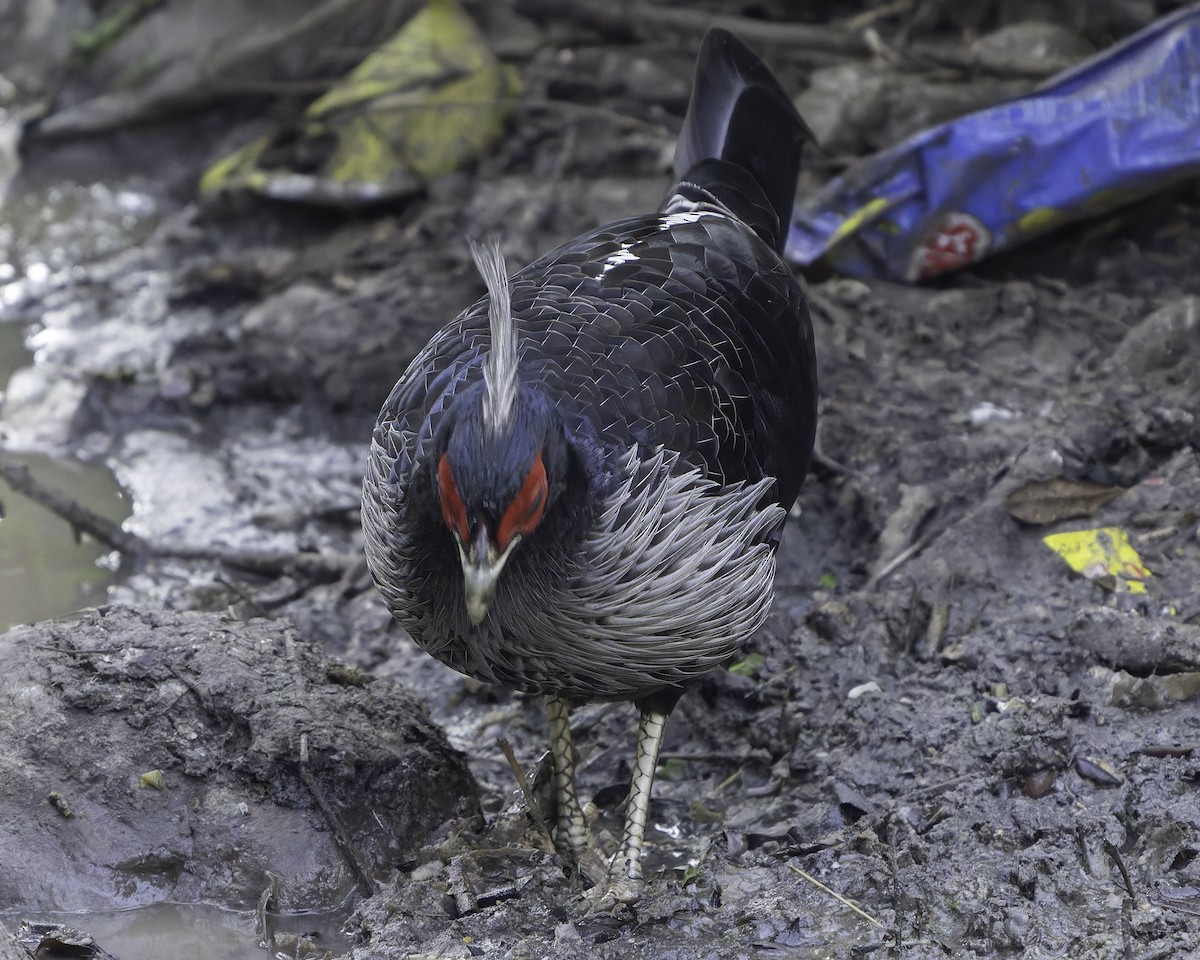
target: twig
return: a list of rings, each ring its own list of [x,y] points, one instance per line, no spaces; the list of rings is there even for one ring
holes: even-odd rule
[[[883,924],[850,900],[822,883],[801,869],[792,864],[787,864],[788,868],[821,891],[831,896],[845,906],[877,927],[883,928]]]
[[[274,941],[274,928],[276,924],[270,920],[270,909],[278,894],[278,889],[280,885],[280,877],[272,871],[266,871],[268,881],[258,899],[256,910],[255,931],[260,946],[269,950]]]
[[[1106,852],[1116,865],[1120,873],[1130,900],[1136,900],[1136,898],[1130,875],[1123,861],[1120,852],[1111,841],[1105,838],[1103,842],[1103,846]]]
[[[248,605],[254,612],[251,616],[264,617],[268,616],[266,608],[252,597],[247,590],[242,589],[240,585],[218,573],[213,580],[228,590],[244,604]]]
[[[517,0],[517,12],[536,20],[566,19],[617,38],[628,39],[661,40],[664,31],[682,30],[699,36],[711,27],[721,27],[753,42],[783,46],[810,59],[814,57],[829,59],[867,58],[873,55],[872,43],[880,46],[882,38],[844,27],[769,21],[730,15],[718,15],[682,7],[665,7],[626,0],[573,0],[569,4],[552,0]],[[919,67],[923,63],[964,71],[1037,79],[1052,75],[1075,62],[1057,59],[1035,64],[989,56],[982,57],[971,50],[917,41],[894,48],[887,46],[888,55],[910,61]]]
[[[861,13],[846,20],[843,25],[847,30],[856,31],[871,26],[878,21],[898,14],[908,12],[914,5],[914,0],[892,0],[892,2],[886,3],[879,7]]]
[[[375,110],[394,112],[429,113],[464,108],[492,108],[501,107],[516,111],[544,111],[581,119],[596,119],[618,126],[651,132],[666,137],[670,135],[665,125],[652,122],[597,105],[578,103],[550,97],[514,96],[480,99],[440,99],[435,103],[397,98],[389,101],[377,97]],[[212,89],[231,95],[249,94],[282,96],[303,93],[311,86],[313,94],[328,89],[330,83],[316,81],[304,83],[229,80],[213,82]]]
[[[939,529],[931,529],[890,561],[878,572],[871,577],[867,584],[867,590],[872,589],[889,576],[904,563],[920,552],[938,535],[943,531]]]
[[[961,784],[966,783],[974,779],[974,774],[962,774],[936,783],[914,788],[904,794],[904,802],[912,802],[919,798],[936,795]]]
[[[819,434],[813,446],[813,461],[832,473],[852,477],[859,477],[859,472],[837,460],[825,453]]]
[[[542,813],[540,806],[535,800],[527,778],[507,738],[501,737],[496,741],[506,758],[513,773],[536,825],[544,835],[549,844],[549,849],[554,850],[554,841]]]
[[[6,458],[0,458],[0,479],[4,480],[17,492],[33,500],[67,521],[77,534],[83,533],[110,547],[124,553],[143,553],[149,545],[140,538],[123,530],[120,526],[72,499],[47,488],[34,478],[28,467]]]
[[[577,117],[581,119],[597,119],[614,125],[654,133],[667,138],[668,133],[664,125],[643,120],[639,118],[600,106],[578,103],[552,98],[523,97],[513,100],[513,107],[518,110],[540,110],[556,113],[568,117]]]
[[[1151,904],[1162,909],[1174,910],[1189,916],[1200,917],[1200,909],[1191,908],[1190,904],[1179,901],[1183,898],[1178,898],[1168,895],[1149,896],[1148,900]],[[1147,955],[1146,960],[1155,960],[1163,955],[1161,954]]]
[[[716,786],[712,792],[714,795],[721,793],[724,789],[740,779],[743,775],[743,769],[740,768],[730,775],[724,780]]]
[[[195,547],[155,544],[129,532],[86,506],[48,487],[35,478],[29,468],[0,456],[0,477],[15,490],[67,521],[77,533],[83,533],[124,554],[135,557],[155,557],[220,563],[235,569],[266,576],[294,575],[319,580],[336,579],[359,562],[357,555],[270,551],[236,550],[213,545]]]
[[[627,38],[639,37],[661,39],[663,28],[686,31],[701,34],[711,27],[722,27],[743,37],[759,41],[783,44],[800,49],[864,56],[868,52],[865,43],[853,33],[838,28],[785,22],[770,22],[737,16],[714,15],[708,12],[682,8],[667,8],[638,2],[605,0],[573,0],[568,5],[554,0],[517,0],[517,12],[534,19],[557,18],[579,23],[613,36]]]
[[[1182,744],[1157,744],[1135,749],[1132,753],[1155,758],[1168,757],[1190,757],[1192,753],[1200,750],[1200,743],[1191,742]]]
[[[218,546],[182,547],[148,544],[144,553],[151,556],[185,560],[216,562],[245,572],[268,576],[293,575],[319,580],[336,579],[360,561],[358,555],[244,550],[235,550]]]
[[[942,601],[934,603],[925,632],[925,647],[927,655],[935,655],[941,651],[944,641],[949,622],[949,603]]]

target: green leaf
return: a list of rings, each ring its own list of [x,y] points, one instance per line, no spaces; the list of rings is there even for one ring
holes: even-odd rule
[[[730,666],[730,671],[736,674],[749,677],[754,677],[765,662],[764,656],[753,652],[740,661]]]

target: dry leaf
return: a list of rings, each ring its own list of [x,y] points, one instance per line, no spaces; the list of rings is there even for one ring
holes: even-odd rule
[[[1060,478],[1031,482],[1009,493],[1006,499],[1006,505],[1011,515],[1021,522],[1036,525],[1045,525],[1068,519],[1092,516],[1105,504],[1123,492],[1123,488]]]

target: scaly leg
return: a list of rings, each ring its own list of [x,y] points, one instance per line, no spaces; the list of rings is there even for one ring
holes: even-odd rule
[[[642,890],[642,851],[654,777],[661,749],[669,711],[644,707],[640,716],[636,762],[632,778],[622,845],[614,859],[604,890],[593,902],[596,910],[610,909],[620,903],[629,904],[637,900]]]
[[[575,761],[573,745],[568,719],[569,705],[564,699],[552,695],[546,697],[546,708],[549,722],[551,751],[554,771],[554,788],[557,812],[556,816],[555,843],[561,852],[569,854],[578,862],[583,861],[588,854],[590,834],[584,813],[578,799],[575,781]]]

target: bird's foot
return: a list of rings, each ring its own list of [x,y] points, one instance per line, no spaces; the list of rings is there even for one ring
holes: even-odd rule
[[[632,905],[640,898],[644,887],[643,881],[622,876],[608,878],[595,885],[584,894],[584,903],[588,914],[614,913],[620,908]]]
[[[631,863],[628,857],[618,853],[612,860],[604,878],[588,890],[584,895],[584,901],[588,914],[612,913],[623,907],[631,905],[640,898],[644,888],[644,882],[636,865]]]
[[[584,885],[594,889],[603,884],[608,873],[607,860],[594,844],[590,844],[581,850],[559,848],[559,854],[583,880]]]

